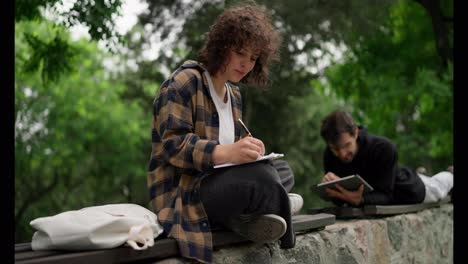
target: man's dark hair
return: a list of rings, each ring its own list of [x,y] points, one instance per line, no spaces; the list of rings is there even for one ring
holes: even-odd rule
[[[328,115],[322,120],[321,127],[321,136],[327,143],[332,144],[336,144],[340,138],[341,134],[347,132],[352,136],[356,135],[355,134],[355,130],[357,126],[353,118],[348,112],[340,110],[336,110]]]

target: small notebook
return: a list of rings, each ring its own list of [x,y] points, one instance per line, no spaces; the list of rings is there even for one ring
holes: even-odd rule
[[[214,167],[215,169],[220,168],[239,165],[250,163],[251,163],[264,160],[271,160],[283,157],[284,155],[285,154],[281,154],[272,152],[270,154],[260,157],[256,160],[244,163],[239,164],[233,163],[227,163],[216,165]]]

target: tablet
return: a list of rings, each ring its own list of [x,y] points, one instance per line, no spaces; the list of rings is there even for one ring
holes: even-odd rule
[[[368,184],[364,179],[357,174],[354,174],[331,181],[320,183],[316,185],[313,189],[323,198],[328,198],[328,196],[325,190],[325,188],[330,188],[336,190],[335,184],[339,184],[342,187],[350,191],[354,191],[358,189],[361,184],[364,184],[364,193],[366,192],[373,191],[373,187]]]

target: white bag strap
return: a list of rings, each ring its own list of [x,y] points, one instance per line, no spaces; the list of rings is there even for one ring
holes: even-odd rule
[[[143,224],[141,225],[133,226],[130,230],[128,240],[125,242],[134,249],[137,250],[142,250],[147,249],[148,246],[151,247],[154,245],[154,239],[153,232],[149,225],[147,224]],[[142,244],[141,248],[137,243],[137,242],[141,244]]]

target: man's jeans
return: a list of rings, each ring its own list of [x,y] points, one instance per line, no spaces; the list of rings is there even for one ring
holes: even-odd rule
[[[446,197],[452,188],[453,186],[453,174],[447,171],[443,171],[431,177],[422,174],[418,174],[418,175],[424,183],[426,192],[425,196],[424,203],[436,202]]]

